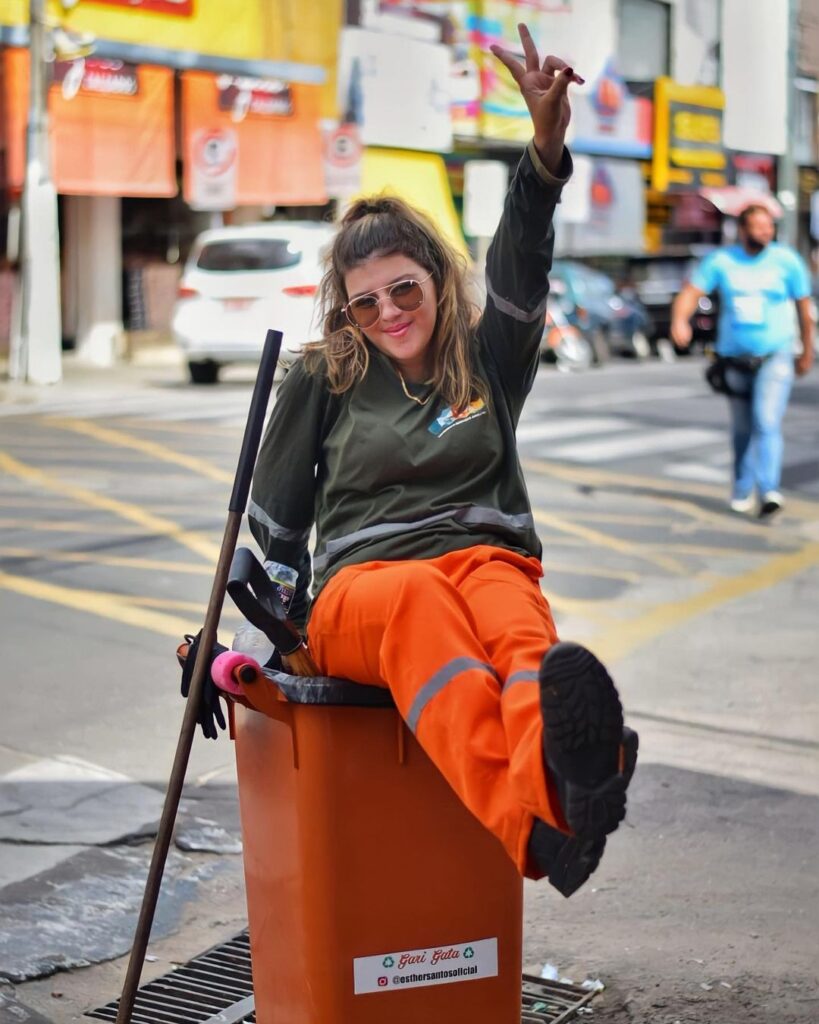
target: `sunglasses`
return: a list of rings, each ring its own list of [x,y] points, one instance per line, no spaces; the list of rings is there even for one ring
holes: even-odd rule
[[[343,309],[345,316],[352,325],[364,329],[374,326],[381,317],[381,300],[378,296],[378,292],[385,292],[393,304],[401,311],[414,311],[424,303],[424,295],[422,284],[432,277],[432,272],[420,280],[410,279],[402,280],[368,294],[353,298]]]

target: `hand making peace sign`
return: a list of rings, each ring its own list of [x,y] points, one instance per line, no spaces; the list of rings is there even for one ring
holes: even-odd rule
[[[521,23],[518,28],[526,62],[521,63],[513,53],[496,45],[490,46],[491,51],[509,70],[516,82],[525,101],[533,123],[535,146],[546,168],[554,174],[558,171],[563,154],[565,134],[570,120],[571,110],[567,92],[570,81],[583,85],[583,80],[561,59],[551,55],[546,57],[541,66],[537,49],[526,25]]]

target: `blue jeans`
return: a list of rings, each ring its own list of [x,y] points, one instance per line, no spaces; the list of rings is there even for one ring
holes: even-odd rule
[[[734,458],[734,476],[733,497],[738,500],[750,496],[756,487],[760,495],[780,489],[783,451],[783,439],[781,427],[794,379],[794,356],[789,346],[768,357],[755,374],[747,374],[740,370],[728,368],[725,375],[730,387],[741,394],[729,398],[732,422],[732,435]]]

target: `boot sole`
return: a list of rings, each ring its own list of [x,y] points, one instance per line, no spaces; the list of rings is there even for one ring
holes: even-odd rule
[[[638,738],[634,730],[624,729],[622,707],[615,685],[602,663],[587,649],[577,644],[559,643],[548,652],[542,664],[540,679],[546,761],[558,784],[564,816],[573,833],[581,840],[598,840],[614,831],[625,817],[627,788],[633,774],[637,758]],[[590,765],[599,765],[599,781],[589,778]]]
[[[581,887],[598,867],[606,845],[606,838],[597,839],[584,839],[568,838],[555,861],[551,867],[548,876],[550,884],[567,899]]]

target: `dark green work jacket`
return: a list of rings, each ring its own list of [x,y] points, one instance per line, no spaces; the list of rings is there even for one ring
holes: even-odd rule
[[[539,557],[541,549],[516,448],[515,430],[538,365],[553,248],[552,214],[572,167],[568,152],[564,152],[563,177],[555,178],[543,167],[531,143],[520,161],[506,199],[504,211],[486,260],[487,301],[475,335],[477,370],[488,384],[492,402],[476,401],[458,415],[435,393],[424,406],[409,399],[390,360],[370,345],[370,362],[365,378],[341,395],[330,395],[324,374],[309,374],[298,361],[281,384],[260,451],[249,506],[250,527],[266,558],[299,568],[300,587],[292,612],[297,621],[304,620],[306,589],[310,573],[308,541],[315,525],[316,539],[312,562],[314,598],[332,575],[346,565],[373,561],[433,558],[458,549],[488,544]]]

